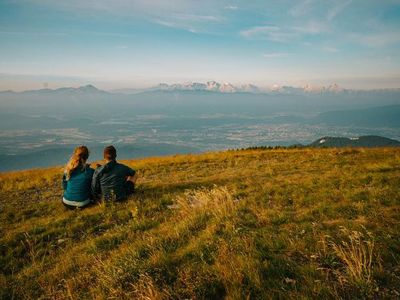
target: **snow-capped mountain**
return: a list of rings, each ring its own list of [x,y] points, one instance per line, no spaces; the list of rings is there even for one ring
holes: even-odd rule
[[[163,83],[151,88],[145,90],[148,91],[204,91],[224,93],[238,93],[242,92],[247,93],[259,93],[262,91],[258,87],[252,84],[245,84],[238,86],[236,86],[230,83],[221,83],[214,81],[209,81],[205,83],[192,82],[180,84],[169,84]]]
[[[241,85],[241,87],[240,87],[243,92],[254,93],[261,93],[262,91],[256,86],[252,84],[243,84],[245,85]]]
[[[330,93],[339,93],[347,90],[345,90],[335,83],[328,86],[319,87],[308,84],[303,87],[283,86],[275,85],[266,89],[262,89],[252,84],[244,84],[236,86],[230,83],[222,83],[214,81],[209,81],[205,83],[191,82],[180,84],[169,84],[163,83],[151,88],[145,89],[144,92],[149,91],[206,91],[220,93],[248,93],[259,94],[263,93],[270,94],[290,94],[294,95]]]
[[[296,87],[288,86],[281,86],[275,85],[270,88],[269,92],[276,94],[301,94],[305,91],[303,90],[305,89]]]
[[[308,84],[307,84],[303,87],[281,86],[275,85],[271,87],[269,91],[273,93],[292,94],[326,94],[339,93],[343,92],[347,90],[339,86],[339,85],[335,83],[328,86],[315,86]]]

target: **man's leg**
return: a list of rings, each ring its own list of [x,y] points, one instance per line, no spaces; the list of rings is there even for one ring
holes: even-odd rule
[[[134,193],[135,186],[138,176],[136,172],[133,176],[129,176],[127,177],[126,188],[126,195],[128,196]]]
[[[126,193],[127,197],[128,196],[134,193],[135,187],[134,183],[131,181],[127,181],[125,185]]]

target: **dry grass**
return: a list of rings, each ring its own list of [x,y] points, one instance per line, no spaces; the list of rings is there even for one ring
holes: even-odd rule
[[[60,204],[62,168],[54,168],[0,174],[0,298],[7,299],[282,299],[326,299],[397,298],[400,292],[400,163],[399,149],[293,149],[265,150],[261,149],[154,158],[125,162],[139,171],[138,191],[124,203],[106,203],[81,210],[68,211]]]
[[[187,217],[191,215],[195,212],[203,211],[210,214],[219,219],[220,219],[231,214],[235,208],[235,204],[238,200],[233,199],[232,192],[225,186],[222,187],[215,187],[210,190],[205,188],[194,190],[187,190],[182,196],[178,196],[176,200],[177,206],[180,210],[183,218]]]
[[[335,253],[342,261],[345,267],[346,272],[350,280],[358,284],[366,285],[371,284],[373,273],[373,264],[378,261],[375,251],[375,243],[371,233],[365,230],[365,234],[359,231],[351,231],[344,227],[341,227],[341,232],[346,238],[339,243],[338,243],[333,240],[330,241],[330,244]]]

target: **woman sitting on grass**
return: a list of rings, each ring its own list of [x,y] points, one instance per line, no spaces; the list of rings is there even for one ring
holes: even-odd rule
[[[91,203],[91,184],[92,178],[94,171],[86,162],[89,156],[89,149],[85,146],[80,146],[75,149],[73,154],[66,166],[62,182],[64,191],[62,203],[68,208],[83,207]]]

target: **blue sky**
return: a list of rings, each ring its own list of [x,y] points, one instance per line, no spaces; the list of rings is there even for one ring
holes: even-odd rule
[[[20,90],[32,88],[70,86],[92,83],[103,89],[150,86],[162,82],[166,83],[215,80],[236,83],[253,83],[260,86],[283,85],[301,86],[306,84],[325,85],[335,82],[350,88],[369,88],[400,87],[400,0],[346,0],[250,1],[138,0],[88,0],[84,1],[30,0],[0,0],[0,89],[11,89]]]

